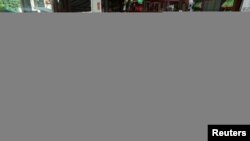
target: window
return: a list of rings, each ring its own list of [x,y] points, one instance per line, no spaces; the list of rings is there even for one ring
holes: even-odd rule
[[[52,12],[52,0],[31,0],[32,4],[32,9],[35,11],[40,12],[38,13],[43,12]]]

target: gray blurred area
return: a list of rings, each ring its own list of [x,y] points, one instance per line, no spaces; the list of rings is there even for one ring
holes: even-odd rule
[[[78,14],[35,15],[16,15],[0,14],[1,23],[0,30],[0,141],[6,141],[183,141],[207,141],[207,124],[249,124],[249,94],[250,84],[249,65],[250,59],[249,50],[249,14],[238,14],[234,13],[226,14],[205,13],[201,14],[177,13],[173,14],[150,14],[144,15],[138,14],[128,15],[112,14],[104,15],[94,14],[90,15]]]

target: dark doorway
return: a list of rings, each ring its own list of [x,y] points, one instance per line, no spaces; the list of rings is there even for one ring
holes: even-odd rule
[[[242,7],[243,0],[236,0],[235,5],[234,11],[240,11],[241,5]]]
[[[91,0],[53,0],[53,6],[54,12],[86,12],[91,11]]]

